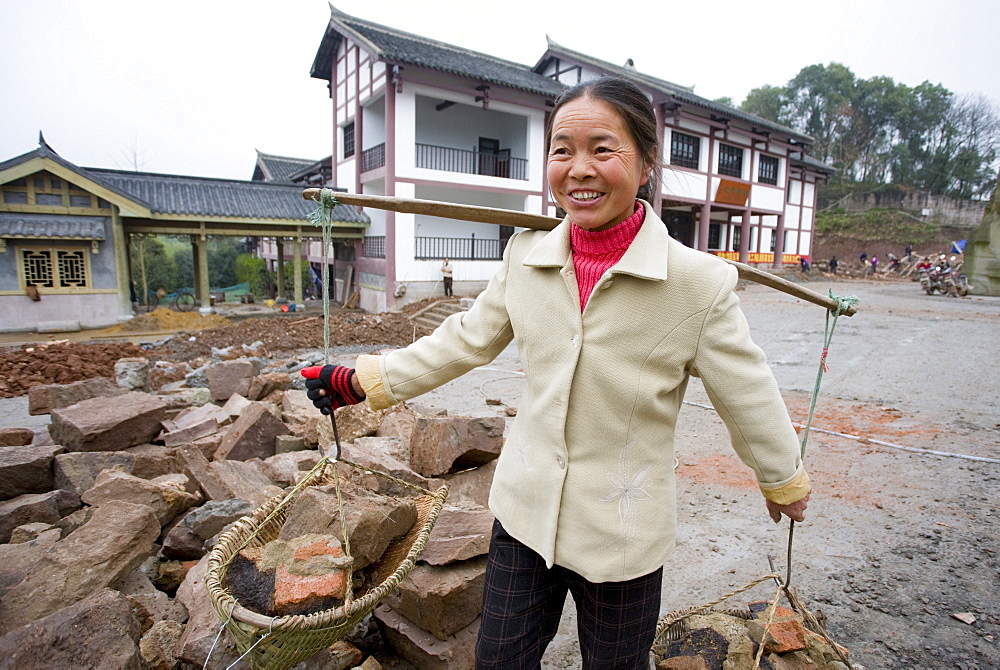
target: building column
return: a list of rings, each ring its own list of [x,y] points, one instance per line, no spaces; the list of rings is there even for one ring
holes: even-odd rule
[[[387,71],[388,80],[385,87],[385,140],[386,144],[385,159],[385,174],[384,183],[386,196],[396,196],[396,96],[399,73],[394,65]],[[390,210],[385,213],[385,293],[386,309],[391,311],[395,307],[396,299],[394,295],[397,271],[396,248],[396,213]]]
[[[134,316],[131,299],[132,289],[129,264],[129,250],[118,206],[112,205],[112,224],[113,250],[115,261],[116,280],[118,295],[118,320],[123,321],[128,320]]]
[[[281,237],[275,237],[276,255],[275,266],[276,280],[276,298],[280,300],[285,297],[284,257],[284,243]]]
[[[750,231],[751,227],[750,218],[750,209],[745,209],[742,214],[740,227],[739,262],[746,264],[748,262],[749,254]]]
[[[710,223],[711,205],[706,202],[701,208],[698,227],[698,231],[696,237],[696,248],[701,251],[708,252],[708,244]]]
[[[293,237],[293,299],[295,304],[300,305],[304,303],[302,276],[302,242],[300,236]]]
[[[777,224],[774,233],[775,237],[774,244],[774,256],[772,264],[772,269],[782,269],[783,265],[784,243],[784,215],[780,213],[777,217]]]
[[[210,288],[207,245],[208,239],[206,235],[192,236],[193,245],[195,284],[195,296],[201,305],[200,310],[203,315],[211,312]]]

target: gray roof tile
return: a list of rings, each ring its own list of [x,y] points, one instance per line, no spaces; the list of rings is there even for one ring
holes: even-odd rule
[[[106,239],[105,231],[108,217],[61,215],[17,213],[0,213],[0,237],[27,237],[96,240],[102,241]]]

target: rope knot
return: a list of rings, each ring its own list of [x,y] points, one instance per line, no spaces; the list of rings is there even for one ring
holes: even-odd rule
[[[830,310],[835,318],[845,314],[853,307],[859,303],[859,298],[852,296],[843,297],[834,295],[831,288],[828,292],[828,297],[835,301],[837,303],[837,307]]]

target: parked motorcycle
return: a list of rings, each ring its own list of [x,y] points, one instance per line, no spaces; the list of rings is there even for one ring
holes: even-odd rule
[[[921,274],[920,281],[921,287],[928,295],[932,295],[936,292],[954,297],[965,296],[969,293],[968,277],[959,271],[961,264],[955,266],[951,265],[955,260],[954,255],[949,259],[942,254],[931,267],[924,267],[920,269]]]

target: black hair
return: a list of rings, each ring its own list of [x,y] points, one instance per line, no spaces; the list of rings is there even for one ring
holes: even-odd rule
[[[607,103],[617,112],[624,122],[640,154],[650,169],[650,177],[646,184],[641,185],[636,196],[651,203],[654,196],[660,189],[661,174],[660,148],[655,113],[650,100],[644,92],[633,83],[625,79],[614,77],[602,77],[578,84],[564,91],[556,98],[545,134],[545,147],[547,155],[551,144],[552,123],[556,115],[563,105],[574,100],[587,97]]]

